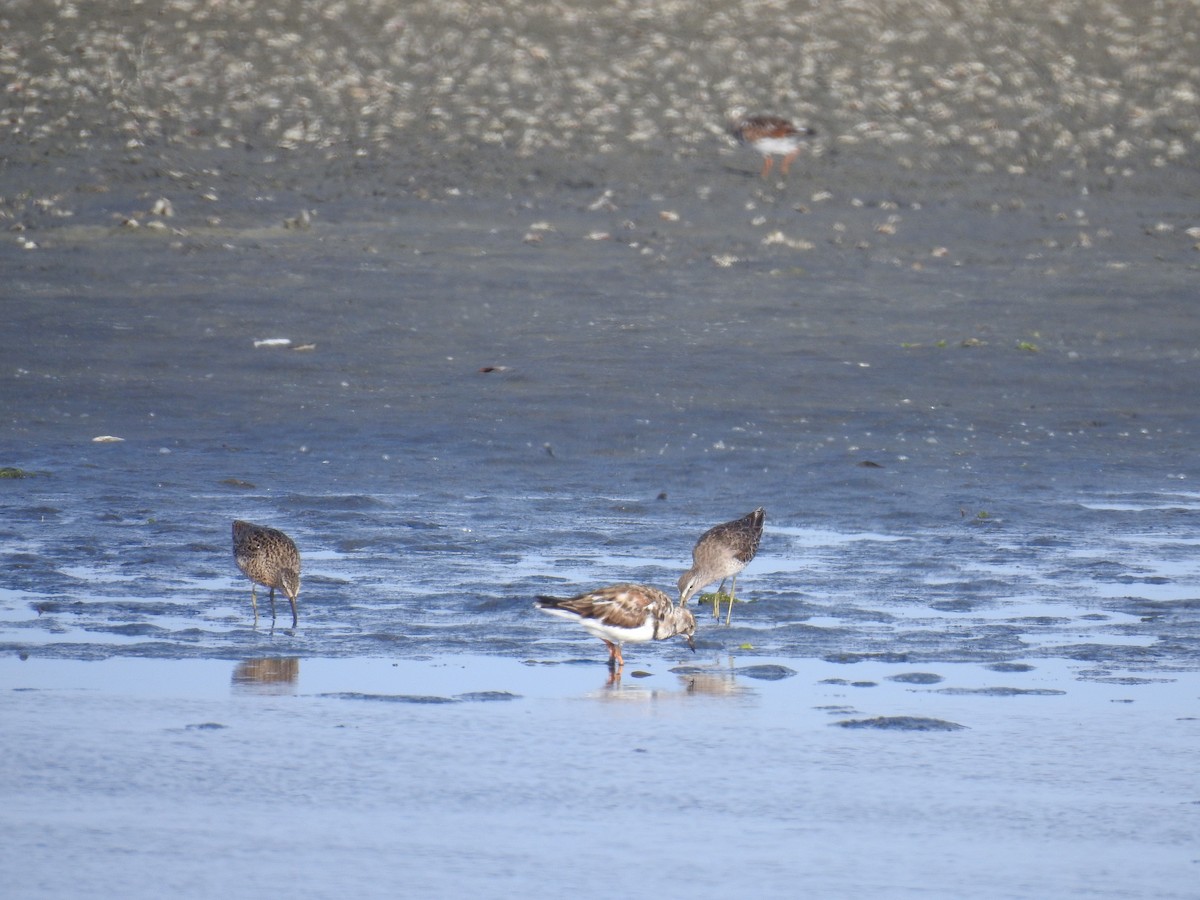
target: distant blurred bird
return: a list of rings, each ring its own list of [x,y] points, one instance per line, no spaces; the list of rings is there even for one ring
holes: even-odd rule
[[[766,178],[771,170],[775,156],[782,156],[780,172],[786,176],[792,162],[799,156],[805,138],[815,134],[815,130],[807,127],[798,128],[788,120],[777,116],[752,116],[735,119],[731,124],[730,132],[742,144],[751,146],[764,156],[764,160],[761,177]]]
[[[721,583],[714,598],[714,617],[719,618],[720,597],[726,580],[732,578],[726,625],[730,623],[736,588],[736,577],[755,556],[762,536],[765,518],[764,508],[760,507],[742,518],[715,526],[704,533],[693,547],[693,566],[679,578],[680,606],[684,607],[692,596],[706,586],[720,579]]]
[[[301,561],[296,545],[285,533],[276,529],[238,520],[233,522],[232,529],[234,558],[239,568],[252,582],[252,604],[256,627],[258,622],[255,584],[269,587],[272,618],[275,622],[274,592],[277,587],[289,598],[293,619],[292,628],[297,626],[297,598],[300,588]]]
[[[684,636],[690,649],[695,650],[693,636],[696,625],[690,610],[676,606],[668,595],[662,591],[645,585],[624,583],[598,589],[569,598],[538,596],[536,607],[547,613],[578,622],[590,633],[604,641],[610,652],[609,667],[618,671],[623,665],[621,645],[625,642],[642,642],[667,639],[676,635]]]

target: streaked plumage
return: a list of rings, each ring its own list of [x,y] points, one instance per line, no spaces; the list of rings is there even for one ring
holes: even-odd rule
[[[680,592],[680,606],[685,606],[692,596],[706,586],[720,580],[721,584],[714,600],[714,617],[719,618],[720,595],[723,591],[725,580],[732,578],[726,625],[730,623],[736,588],[736,577],[755,556],[762,536],[765,518],[764,508],[760,507],[742,518],[715,526],[704,533],[693,548],[693,566],[680,577],[678,584]]]
[[[239,568],[252,582],[252,604],[256,626],[258,619],[255,584],[270,588],[271,618],[275,620],[274,590],[278,587],[288,598],[292,608],[293,628],[297,625],[297,598],[300,588],[301,561],[297,547],[290,537],[279,530],[239,520],[232,525],[234,559]]]
[[[791,164],[799,155],[805,139],[815,133],[814,129],[806,127],[799,128],[786,119],[776,116],[750,116],[735,120],[731,125],[731,133],[740,143],[751,146],[764,156],[764,162],[760,177],[768,177],[776,155],[782,157],[780,171],[785,176],[788,172]]]
[[[666,639],[678,635],[683,636],[694,652],[695,621],[691,612],[685,608],[676,606],[668,595],[662,591],[646,585],[624,583],[598,589],[569,598],[538,596],[536,607],[547,613],[575,621],[607,645],[610,653],[609,665],[616,670],[623,666],[621,645],[626,642],[641,642]]]

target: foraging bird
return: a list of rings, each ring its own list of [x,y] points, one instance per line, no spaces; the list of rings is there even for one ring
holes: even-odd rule
[[[760,176],[765,179],[770,172],[776,155],[782,156],[780,171],[785,176],[788,172],[791,164],[799,155],[805,138],[815,134],[815,130],[808,127],[798,128],[786,119],[776,116],[752,116],[737,119],[731,124],[730,132],[742,144],[751,146],[763,155],[764,161]]]
[[[609,667],[615,671],[623,667],[622,644],[626,642],[642,642],[665,639],[678,635],[684,636],[690,649],[695,650],[693,635],[696,625],[692,613],[684,607],[676,607],[670,597],[662,591],[645,585],[624,583],[598,589],[569,598],[538,596],[536,606],[544,612],[578,622],[590,633],[604,641],[610,652]]]
[[[234,558],[239,568],[252,582],[252,603],[255,626],[258,622],[256,595],[256,584],[269,587],[272,618],[275,622],[274,592],[277,587],[289,598],[293,619],[292,628],[297,626],[297,598],[300,588],[301,561],[296,545],[284,532],[237,519],[232,526]]]
[[[761,540],[765,518],[764,508],[760,507],[742,518],[715,526],[704,533],[693,547],[693,566],[679,578],[678,585],[680,592],[680,606],[685,606],[690,598],[704,587],[720,579],[721,584],[714,598],[714,617],[719,619],[720,598],[726,580],[732,578],[726,625],[730,623],[736,588],[736,577],[754,557]]]

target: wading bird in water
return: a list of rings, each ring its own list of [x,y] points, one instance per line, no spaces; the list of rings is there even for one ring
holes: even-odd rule
[[[239,568],[252,582],[252,602],[255,626],[258,622],[256,595],[256,584],[270,588],[271,620],[275,621],[274,591],[277,587],[289,598],[293,617],[292,628],[297,626],[297,598],[300,588],[301,563],[298,549],[290,537],[276,529],[239,520],[233,522],[232,530],[234,559]]]
[[[569,598],[538,596],[535,606],[546,613],[578,622],[590,633],[604,641],[609,650],[609,667],[616,672],[623,667],[622,644],[626,642],[642,642],[665,639],[678,635],[683,636],[691,650],[695,650],[693,636],[696,625],[692,613],[685,608],[676,606],[668,595],[662,591],[645,585],[624,583],[597,589]]]
[[[732,579],[726,625],[730,623],[736,588],[736,577],[755,556],[762,536],[765,518],[764,508],[760,507],[741,518],[715,526],[704,533],[693,547],[693,566],[680,577],[678,584],[680,592],[680,606],[685,606],[690,598],[704,587],[720,579],[721,584],[714,596],[714,617],[719,618],[720,598],[726,579]]]

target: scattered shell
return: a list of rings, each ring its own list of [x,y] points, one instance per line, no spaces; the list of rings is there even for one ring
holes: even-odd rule
[[[1094,3],[1063,0],[1021,4],[1021,15],[996,15],[980,0],[951,5],[917,0],[836,4],[721,3],[686,29],[704,53],[691,52],[672,27],[688,9],[685,3],[654,4],[662,15],[640,15],[637,2],[542,4],[558,13],[533,27],[530,4],[366,0],[321,4],[176,0],[155,5],[154,17],[87,17],[79,0],[59,0],[38,16],[7,16],[2,57],[13,131],[39,142],[58,133],[86,146],[104,109],[117,112],[125,153],[170,166],[179,144],[203,149],[260,146],[267,161],[283,156],[270,147],[309,148],[354,158],[434,138],[450,157],[461,147],[497,146],[523,159],[546,153],[571,158],[673,147],[700,154],[717,106],[745,102],[748,90],[806,117],[818,111],[833,133],[826,149],[888,153],[899,168],[1022,174],[1065,167],[1115,175],[1195,161],[1197,77],[1194,3]],[[259,48],[252,65],[229,60],[228,35],[244,35]],[[590,34],[625,35],[636,24],[637,42],[590,40]]]
[[[281,347],[289,347],[292,343],[291,339],[285,338],[268,338],[266,339],[258,339],[254,340],[253,344],[255,348],[259,348],[264,347],[268,348]]]
[[[793,249],[804,250],[809,250],[814,249],[815,245],[807,240],[789,238],[781,231],[776,231],[769,234],[762,239],[763,245],[782,245]]]
[[[125,439],[117,436],[107,435],[101,435],[93,438],[91,442],[101,443],[124,442]]]
[[[302,230],[310,228],[312,223],[312,213],[306,209],[300,212],[297,216],[284,218],[284,229]]]
[[[616,211],[618,208],[612,200],[613,192],[611,189],[606,189],[600,197],[587,206],[587,211]]]

